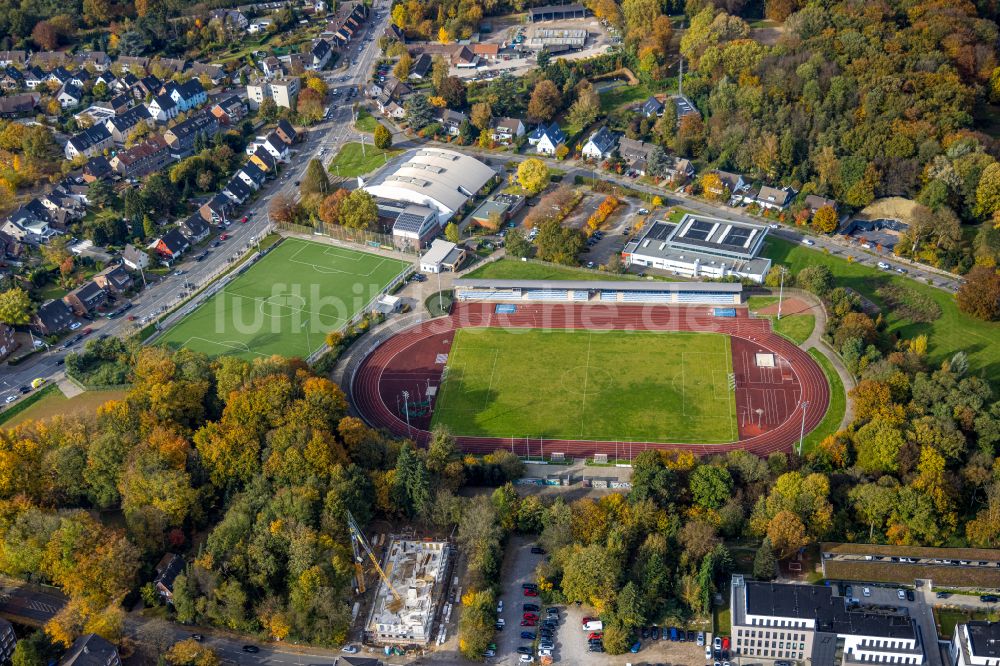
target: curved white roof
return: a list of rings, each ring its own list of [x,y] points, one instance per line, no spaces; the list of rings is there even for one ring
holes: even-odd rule
[[[388,168],[363,185],[363,189],[374,196],[430,206],[438,210],[442,219],[451,216],[470,198],[478,192],[496,174],[493,169],[477,159],[455,151],[430,147],[417,149],[407,153]]]

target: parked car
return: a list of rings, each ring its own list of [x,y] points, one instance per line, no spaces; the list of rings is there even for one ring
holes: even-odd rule
[[[637,653],[640,651],[641,647],[641,641],[635,641],[630,648],[630,652],[633,653]]]
[[[546,554],[546,551],[538,545],[535,545],[531,547],[531,553],[534,554]]]
[[[525,588],[524,591],[525,596],[532,597],[537,597],[538,593],[537,589],[531,588]]]
[[[347,654],[354,654],[358,652],[358,648],[356,646],[350,645],[346,645],[343,649],[342,647],[342,652],[346,653]]]
[[[866,597],[871,597],[871,591],[869,587],[863,587],[863,596]]]
[[[700,646],[704,646],[705,644],[705,636],[704,632],[698,632],[697,637],[697,645]]]
[[[897,596],[899,600],[904,600],[905,598],[905,593],[903,589],[898,589],[897,592]]]
[[[533,649],[529,646],[519,646],[515,651],[520,654],[531,655],[533,654]]]
[[[803,245],[811,246],[815,245],[815,242],[810,239],[806,238],[801,241]]]
[[[523,603],[523,611],[530,612],[536,612],[540,611],[540,607],[536,604],[530,603]]]
[[[526,631],[522,631],[520,635],[522,639],[530,640],[534,641],[537,636],[536,632]]]
[[[915,600],[915,594],[913,590],[909,589],[908,588],[905,592],[907,600],[911,602]]]
[[[245,645],[241,648],[244,652],[254,654],[259,652],[259,648],[254,645]]]

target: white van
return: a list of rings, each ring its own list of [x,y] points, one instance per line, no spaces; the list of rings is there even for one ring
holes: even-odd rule
[[[592,632],[595,631],[603,631],[603,622],[600,620],[593,620],[583,624],[582,627],[584,631]]]

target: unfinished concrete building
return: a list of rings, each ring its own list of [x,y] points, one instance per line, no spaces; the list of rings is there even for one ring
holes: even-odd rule
[[[439,604],[447,588],[445,577],[447,572],[449,552],[447,541],[422,541],[393,539],[390,543],[384,566],[385,572],[391,584],[391,590],[383,580],[377,591],[366,629],[370,640],[383,644],[425,644],[430,642],[433,621]]]

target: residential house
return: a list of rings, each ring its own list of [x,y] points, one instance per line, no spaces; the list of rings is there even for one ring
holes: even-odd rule
[[[262,186],[266,178],[266,174],[253,161],[249,161],[237,172],[236,177],[240,178],[247,186],[256,191]]]
[[[134,287],[134,282],[131,275],[121,263],[117,265],[108,267],[96,274],[93,279],[94,283],[109,293],[118,294],[123,294],[130,291]]]
[[[669,180],[677,184],[686,182],[692,178],[695,174],[695,169],[690,160],[676,156],[670,156],[664,171],[664,176]]]
[[[652,96],[641,106],[641,113],[646,117],[658,117],[663,115],[664,111],[664,104],[654,96]]]
[[[159,238],[154,241],[149,247],[159,255],[162,263],[169,265],[181,256],[189,249],[190,243],[178,229],[174,228],[169,230]]]
[[[287,119],[281,118],[278,122],[274,131],[285,144],[289,146],[293,145],[299,138],[299,134]]]
[[[459,68],[475,68],[479,66],[480,59],[468,46],[462,45],[452,52],[450,61],[452,66]]]
[[[93,126],[71,137],[64,148],[65,159],[71,160],[80,155],[91,157],[95,156],[111,148],[114,144],[112,136],[104,124]]]
[[[106,52],[100,51],[83,51],[73,56],[72,61],[75,66],[79,68],[89,67],[98,72],[104,72],[111,66],[111,59]]]
[[[235,125],[241,121],[247,114],[247,109],[245,103],[237,96],[233,95],[221,100],[211,107],[210,112],[222,125]]]
[[[558,146],[565,141],[565,136],[558,124],[553,122],[548,126],[541,124],[529,135],[528,141],[530,145],[535,147],[537,153],[550,156],[554,155]]]
[[[383,33],[383,36],[390,40],[393,40],[405,44],[407,40],[404,31],[394,24],[390,22],[385,29]]]
[[[86,70],[79,70],[72,73],[67,82],[72,84],[82,90],[89,86],[92,78],[90,73]]]
[[[647,160],[652,150],[656,148],[655,144],[648,143],[644,141],[631,139],[627,137],[623,137],[619,139],[618,149],[619,155],[628,165],[629,169],[634,171],[641,175],[645,175],[647,170]]]
[[[274,160],[281,162],[287,162],[289,153],[288,145],[283,142],[276,132],[271,132],[265,137],[258,137],[248,145],[247,150],[251,155],[256,153],[258,149],[262,149],[268,153]]]
[[[368,13],[367,6],[362,2],[341,2],[333,19],[329,22],[320,37],[330,39],[335,45],[342,47],[349,44],[367,17]]]
[[[19,67],[23,67],[27,64],[28,55],[26,51],[22,50],[8,50],[4,51],[0,51],[0,66],[5,67],[12,65],[15,65]]]
[[[170,148],[165,139],[158,135],[153,135],[147,140],[128,149],[119,151],[109,162],[114,171],[124,178],[137,179],[166,167],[172,160]]]
[[[209,12],[210,20],[215,20],[239,30],[246,30],[249,25],[249,20],[243,12],[237,9],[214,9]]]
[[[603,126],[590,136],[582,149],[582,155],[587,158],[591,159],[600,160],[605,159],[611,155],[617,145],[618,137],[615,133],[609,130],[606,126]]]
[[[318,39],[314,41],[310,54],[311,58],[311,63],[307,65],[307,69],[314,70],[320,70],[324,68],[330,60],[332,55],[332,51],[328,42],[322,39]]]
[[[207,94],[199,79],[193,78],[182,84],[174,82],[167,83],[164,87],[163,92],[172,98],[177,105],[180,112],[184,112],[197,107],[203,104],[207,101]]]
[[[62,86],[69,82],[73,75],[64,67],[60,65],[52,69],[45,78],[43,82],[57,86]]]
[[[209,113],[199,113],[193,115],[184,121],[167,130],[163,136],[175,155],[186,156],[193,153],[198,137],[208,140],[220,131],[218,121]]]
[[[93,281],[89,281],[71,291],[63,297],[63,301],[72,309],[77,316],[84,316],[96,312],[107,300],[108,293]]]
[[[47,75],[38,66],[30,66],[23,71],[24,84],[29,90],[33,90],[43,83]]]
[[[0,323],[0,360],[6,359],[17,347],[14,335],[14,329],[6,324]],[[9,653],[6,650],[8,639],[8,627],[12,637],[13,633],[13,628],[7,620],[3,619],[0,622],[0,662],[5,663],[10,663],[9,659],[13,651],[13,645]]]
[[[187,73],[202,80],[207,79],[213,86],[217,86],[227,81],[229,77],[223,66],[216,64],[209,63],[193,62]]]
[[[432,65],[432,59],[430,55],[426,53],[420,53],[413,62],[410,69],[409,79],[422,80],[429,75]]]
[[[838,204],[836,200],[815,195],[807,195],[804,200],[805,206],[809,209],[811,214],[814,215],[820,208],[827,207],[832,207],[836,213],[838,208]]]
[[[285,72],[280,60],[274,56],[269,56],[260,61],[260,66],[261,70],[264,74],[265,78],[270,79],[277,77],[283,76]]]
[[[240,177],[233,176],[221,192],[236,205],[242,204],[252,194],[252,190]]]
[[[388,117],[395,119],[401,119],[405,118],[407,114],[406,109],[395,101],[389,101],[388,103],[378,105],[381,112]]]
[[[178,225],[179,230],[192,245],[197,244],[209,236],[210,232],[210,228],[202,218],[199,213],[194,213]]]
[[[116,85],[118,80],[114,73],[109,70],[107,70],[100,73],[96,78],[93,85],[103,84],[108,90],[116,89]]]
[[[18,94],[0,97],[0,117],[7,118],[12,118],[33,113],[40,99],[39,93],[22,93]]]
[[[83,180],[89,184],[93,182],[111,177],[114,170],[111,166],[107,158],[102,155],[98,155],[89,159],[83,168],[82,175]]]
[[[130,137],[140,130],[144,123],[148,128],[154,124],[154,120],[145,106],[137,105],[124,113],[105,120],[105,126],[110,133],[114,142],[118,144],[125,144]]]
[[[762,207],[768,209],[781,210],[787,207],[791,201],[794,195],[794,191],[789,188],[780,189],[769,186],[762,186],[756,198],[756,202]]]
[[[21,71],[12,66],[8,65],[0,73],[0,89],[7,91],[17,90],[25,87],[25,78]]]
[[[368,90],[368,96],[375,98],[379,98],[383,97],[389,100],[399,101],[410,95],[413,91],[408,85],[400,81],[393,76],[388,76],[384,82],[373,82]]]
[[[116,115],[119,114],[124,113],[133,107],[134,100],[126,93],[121,93],[110,99],[106,104],[107,108],[111,109]]]
[[[136,75],[130,72],[126,72],[114,82],[113,87],[116,92],[123,93],[131,92],[134,87],[139,84],[141,79]]]
[[[707,190],[709,194],[720,196],[726,195],[730,196],[742,191],[749,186],[744,180],[742,175],[725,171],[717,170],[713,172],[718,176],[725,191],[724,192],[711,190]]]
[[[512,143],[525,134],[526,130],[524,123],[520,119],[514,118],[500,118],[494,120],[492,128],[492,137],[495,142],[507,145]]]
[[[257,34],[265,31],[274,23],[273,19],[266,17],[261,17],[250,22],[247,27],[247,32],[250,34]]]
[[[158,57],[150,61],[150,68],[164,73],[168,76],[172,76],[184,72],[188,65],[188,60],[180,58],[166,58]]]
[[[229,215],[232,205],[230,201],[225,195],[219,193],[199,208],[199,213],[204,221],[213,224],[223,223],[229,219]]]
[[[165,123],[178,115],[179,109],[175,101],[169,95],[164,94],[160,95],[154,95],[146,107],[152,119],[161,123]]]
[[[150,259],[148,254],[143,249],[138,248],[131,244],[127,244],[121,254],[124,265],[135,270],[143,270],[149,266]]]
[[[59,661],[59,666],[121,666],[121,660],[114,645],[93,633],[78,637],[69,650]]]
[[[250,156],[250,162],[263,172],[273,178],[277,172],[278,161],[264,148],[258,146]]]
[[[71,83],[66,83],[59,92],[57,96],[57,100],[62,108],[66,109],[75,107],[79,105],[83,98],[82,90],[77,86]]]
[[[56,335],[67,329],[75,320],[72,310],[62,300],[56,299],[43,303],[32,318],[30,327],[42,336]]]
[[[0,231],[0,258],[6,258],[17,259],[21,255],[23,248],[21,244],[18,240],[1,230]]]
[[[461,132],[461,128],[463,123],[468,121],[468,116],[464,113],[445,108],[443,108],[438,111],[437,117],[439,122],[448,134],[452,136],[458,136]]]
[[[159,595],[168,603],[172,602],[173,596],[173,585],[174,581],[179,574],[183,572],[185,564],[183,558],[179,555],[171,553],[166,553],[161,559],[155,568],[156,576],[154,580],[154,584]]]
[[[133,85],[129,89],[135,99],[141,101],[148,99],[157,94],[159,94],[163,87],[162,81],[154,75],[149,75],[141,78]]]
[[[141,75],[145,73],[150,64],[150,58],[143,56],[123,56],[119,55],[116,60],[116,64],[121,68],[123,72]]]

